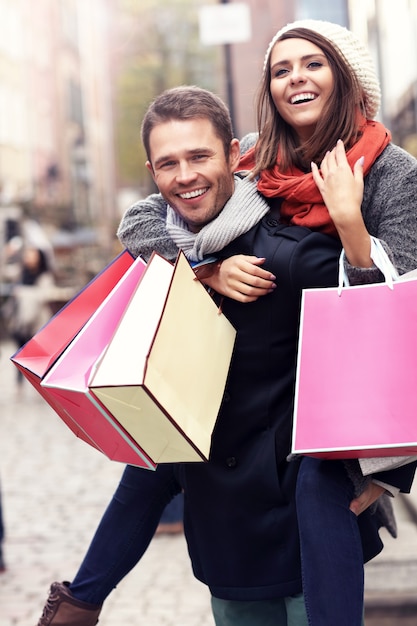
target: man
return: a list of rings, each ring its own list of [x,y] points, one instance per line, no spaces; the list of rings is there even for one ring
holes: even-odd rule
[[[290,439],[300,292],[303,287],[336,284],[340,245],[336,240],[306,229],[280,225],[252,182],[234,175],[240,157],[239,142],[233,138],[228,111],[220,99],[202,89],[183,87],[164,92],[149,108],[142,125],[142,136],[148,157],[147,165],[165,200],[159,207],[167,215],[164,229],[153,208],[146,214],[146,204],[128,211],[119,229],[119,238],[133,253],[148,256],[154,249],[172,259],[180,246],[191,260],[198,261],[214,255],[224,263],[213,263],[205,281],[213,287],[219,285],[219,272],[230,271],[229,294],[238,300],[224,299],[223,310],[237,330],[236,346],[224,399],[213,435],[209,463],[160,464],[154,473],[128,466],[73,583],[54,584],[39,626],[94,626],[106,597],[143,555],[156,529],[163,508],[174,495],[184,489],[185,498],[184,515],[185,533],[195,576],[210,587],[216,626],[302,626],[307,623],[302,599],[301,572],[295,500],[298,461],[287,462]],[[381,549],[375,523],[375,532],[367,538],[370,555]],[[142,230],[137,229],[137,217],[140,210]],[[227,258],[239,254],[234,266]],[[264,261],[274,272],[262,269]]]
[[[253,412],[253,402],[238,388],[243,381],[236,368],[236,376],[231,378],[234,397],[226,397],[213,438],[212,459],[207,463],[159,465],[155,473],[128,466],[98,529],[82,565],[71,585],[54,584],[38,626],[53,624],[87,626],[96,623],[103,601],[117,583],[137,562],[149,544],[166,503],[183,488],[185,493],[185,531],[195,575],[207,583],[218,603],[214,610],[218,624],[232,623],[225,615],[230,612],[229,600],[239,608],[238,623],[258,624],[258,600],[272,600],[267,610],[277,616],[277,624],[287,625],[287,611],[300,626],[306,623],[301,592],[301,577],[294,497],[297,463],[289,464],[284,460],[288,450],[288,427],[277,467],[274,436],[270,436],[266,414],[258,428]],[[246,224],[240,231],[247,230],[269,212],[269,206],[258,194],[254,185],[233,175],[240,158],[239,142],[233,138],[229,113],[221,99],[199,88],[178,88],[165,93],[152,103],[143,121],[142,135],[149,159],[147,165],[171,210],[171,228],[183,235],[175,216],[188,225],[191,236],[182,246],[185,251],[194,245],[201,246],[200,258],[211,254],[237,236],[235,216],[242,213],[241,201],[249,201]],[[253,294],[263,294],[273,290],[271,273],[258,266],[263,262],[249,255],[242,262],[254,278]],[[210,226],[233,194],[236,203],[230,207],[231,225],[225,218],[220,225],[219,232],[225,243],[210,245]],[[155,249],[169,258],[177,256],[178,248],[175,244],[162,246],[154,241],[142,252],[146,258]],[[241,403],[247,404],[247,425],[242,425],[238,436]],[[162,106],[169,113],[167,121],[160,120],[158,110]],[[147,236],[152,239],[152,223],[146,227]],[[235,303],[242,311],[248,305]],[[275,551],[282,555],[277,561]]]

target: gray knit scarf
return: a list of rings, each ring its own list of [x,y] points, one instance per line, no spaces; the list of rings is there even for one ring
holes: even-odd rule
[[[191,261],[200,261],[207,256],[221,250],[228,244],[257,224],[269,210],[269,205],[257,190],[256,183],[249,179],[235,174],[235,191],[220,213],[216,218],[206,225],[197,233],[190,232],[186,224],[168,204],[167,209],[166,230],[179,249],[182,249],[187,258]]]

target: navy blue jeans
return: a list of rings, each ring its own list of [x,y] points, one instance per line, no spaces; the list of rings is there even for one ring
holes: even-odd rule
[[[95,605],[101,605],[114,588],[137,563],[145,552],[154,534],[166,505],[180,492],[181,488],[175,478],[173,466],[162,464],[154,471],[147,470],[131,466],[126,466],[120,482],[102,518],[84,559],[73,581],[70,585],[70,589],[76,598]]]
[[[172,524],[183,521],[184,503],[184,497],[183,493],[179,493],[181,494],[176,495],[172,501],[167,505],[161,515],[160,522],[164,524]]]
[[[338,461],[326,461],[306,457],[301,461],[297,486],[297,505],[301,550],[303,586],[307,614],[310,626],[360,626],[363,622],[364,569],[364,558],[360,530],[357,516],[349,510],[349,505],[354,496],[354,487],[342,463]]]
[[[71,592],[77,599],[96,605],[101,605],[116,586],[138,562],[148,547],[166,506],[182,490],[175,477],[173,466],[160,464],[154,472],[130,466],[126,467],[119,484],[102,518],[84,559],[70,587]],[[237,626],[242,623],[242,606],[251,618],[251,626],[265,626],[270,624],[276,626],[308,626],[304,608],[302,595],[268,601],[246,603],[213,599],[215,611],[216,626]]]

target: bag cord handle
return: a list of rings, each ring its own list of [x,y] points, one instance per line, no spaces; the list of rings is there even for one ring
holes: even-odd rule
[[[371,249],[370,256],[375,266],[383,273],[387,286],[391,289],[393,289],[393,282],[399,280],[399,275],[397,271],[380,241],[375,237],[371,236]],[[350,285],[344,262],[346,257],[344,249],[343,248],[339,258],[339,271],[338,294],[340,296],[342,292],[342,287]]]

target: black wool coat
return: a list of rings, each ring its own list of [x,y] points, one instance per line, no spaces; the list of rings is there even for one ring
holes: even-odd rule
[[[207,585],[214,596],[232,600],[263,600],[291,595],[302,591],[298,529],[295,505],[295,490],[299,461],[286,461],[290,449],[300,308],[302,288],[337,286],[340,242],[332,237],[297,226],[282,226],[271,212],[256,226],[227,246],[218,256],[225,258],[235,254],[248,254],[267,258],[263,267],[275,274],[277,287],[274,292],[251,303],[244,304],[225,298],[222,304],[223,311],[238,332],[222,406],[213,435],[209,462],[175,465],[174,469],[178,482],[185,492],[185,531],[194,574]],[[364,552],[364,560],[369,560],[382,549],[378,522],[368,509],[358,518]],[[411,487],[416,465],[411,465],[379,475],[381,479],[406,491]]]
[[[208,585],[214,596],[234,600],[257,600],[288,596],[301,591],[301,572],[295,498],[298,461],[286,461],[290,448],[301,288],[336,285],[341,244],[331,237],[296,226],[281,226],[272,214],[267,214],[259,224],[227,246],[218,256],[227,257],[236,254],[251,254],[267,258],[263,267],[275,274],[277,287],[273,293],[259,298],[256,302],[244,304],[225,298],[222,307],[225,314],[238,331],[223,402],[212,440],[209,463],[185,464],[177,467],[178,479],[185,491],[185,531],[195,576]]]

